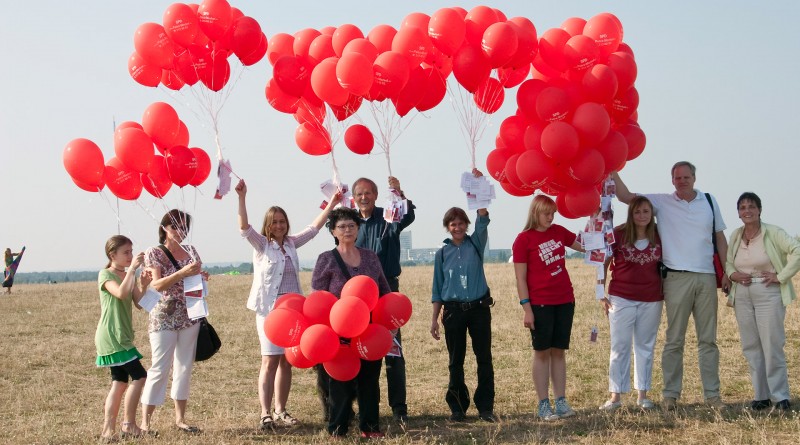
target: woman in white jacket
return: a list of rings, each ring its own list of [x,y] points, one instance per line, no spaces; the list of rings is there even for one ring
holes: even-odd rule
[[[785,341],[784,319],[787,307],[796,297],[791,278],[800,270],[800,242],[780,228],[761,221],[761,199],[751,191],[741,194],[737,202],[738,214],[744,225],[733,232],[730,239],[725,270],[733,284],[729,296],[729,304],[733,304],[739,328],[743,352],[748,362],[755,395],[750,407],[755,410],[764,410],[774,403],[776,408],[784,411],[790,409],[788,375],[784,351]]]
[[[235,189],[239,197],[238,220],[242,236],[253,246],[253,282],[247,304],[247,308],[256,312],[256,326],[260,343],[262,359],[258,382],[258,389],[261,408],[260,429],[264,430],[272,428],[277,423],[289,426],[298,424],[298,420],[291,416],[285,409],[291,385],[291,367],[284,355],[284,349],[275,345],[268,340],[264,331],[264,321],[280,295],[287,293],[295,293],[302,294],[299,278],[299,262],[296,249],[302,246],[315,237],[326,220],[329,213],[342,196],[337,193],[326,207],[312,223],[299,233],[289,235],[289,220],[284,210],[276,206],[270,207],[267,211],[260,234],[249,224],[246,207],[246,198],[247,188],[244,180],[240,180]],[[274,414],[270,409],[274,399]]]

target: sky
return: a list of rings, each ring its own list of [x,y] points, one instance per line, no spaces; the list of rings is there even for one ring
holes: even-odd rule
[[[689,160],[697,166],[697,189],[715,194],[729,233],[739,225],[735,200],[744,191],[756,192],[763,199],[763,220],[781,226],[793,235],[800,234],[796,195],[800,90],[796,82],[800,71],[800,2],[724,0],[694,1],[509,1],[452,3],[435,0],[391,2],[361,1],[234,1],[230,3],[258,21],[267,35],[352,23],[366,32],[379,23],[398,27],[406,15],[415,11],[431,14],[441,7],[460,6],[468,10],[482,4],[531,19],[540,34],[572,16],[587,18],[601,12],[612,12],[624,23],[624,41],[634,49],[638,66],[639,122],[648,139],[644,154],[627,164],[620,174],[634,192],[671,192],[670,167],[679,160]],[[113,124],[128,120],[140,121],[146,107],[157,100],[172,104],[190,131],[191,144],[215,153],[214,133],[193,95],[138,85],[126,72],[136,27],[145,22],[160,22],[169,1],[141,0],[134,2],[87,0],[77,4],[63,1],[16,2],[4,0],[0,22],[0,53],[5,58],[0,74],[0,247],[28,247],[19,272],[101,269],[105,263],[104,242],[119,231],[133,239],[135,252],[157,244],[157,221],[169,207],[183,208],[195,217],[190,239],[206,264],[251,261],[253,249],[239,235],[235,194],[213,201],[217,181],[213,175],[199,188],[172,189],[162,202],[144,192],[138,202],[118,201],[107,189],[98,195],[74,187],[62,164],[62,150],[70,140],[81,137],[97,142],[108,160],[113,154]],[[332,158],[307,156],[294,145],[294,119],[269,107],[263,92],[272,70],[265,59],[252,67],[233,69],[238,80],[220,114],[219,135],[224,155],[248,185],[248,210],[253,226],[259,226],[268,207],[276,204],[286,209],[293,229],[299,230],[315,218],[323,198],[318,185],[332,177]],[[447,97],[435,110],[414,117],[391,149],[392,172],[417,208],[417,219],[410,228],[415,248],[437,247],[446,236],[440,220],[448,207],[467,205],[459,184],[461,173],[471,168],[463,133]],[[524,225],[530,199],[507,196],[497,184],[498,196],[491,206],[490,247],[508,249]],[[380,184],[378,206],[384,202],[388,172],[384,155],[356,156],[340,143],[333,150],[342,182],[349,183],[364,175]],[[514,113],[516,89],[507,92],[505,104],[489,121],[477,149],[478,167],[483,170],[502,119]],[[334,245],[332,237],[324,231],[298,252],[306,265]],[[578,232],[586,222],[557,216],[556,222]],[[625,206],[615,201],[616,223],[624,221]],[[368,123],[371,117],[364,107],[358,114]]]

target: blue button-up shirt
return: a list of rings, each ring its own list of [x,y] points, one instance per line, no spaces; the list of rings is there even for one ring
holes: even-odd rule
[[[478,215],[475,224],[475,229],[471,236],[467,235],[460,245],[453,244],[451,239],[446,239],[443,247],[438,250],[435,256],[434,273],[432,288],[432,302],[467,302],[479,299],[485,295],[488,288],[483,267],[483,253],[488,240],[488,225],[490,221],[489,217]]]

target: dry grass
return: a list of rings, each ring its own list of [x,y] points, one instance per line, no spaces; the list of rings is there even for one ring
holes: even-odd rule
[[[609,443],[626,441],[636,443],[766,443],[794,442],[800,431],[797,411],[784,415],[750,414],[741,408],[752,396],[746,364],[739,347],[738,332],[732,310],[721,305],[719,337],[723,397],[730,407],[720,414],[703,407],[693,334],[687,337],[683,403],[677,413],[639,412],[626,400],[628,407],[609,416],[595,409],[607,396],[608,329],[604,317],[593,299],[593,270],[578,261],[570,261],[569,267],[577,293],[578,303],[571,350],[568,356],[568,397],[579,416],[547,424],[534,420],[534,397],[530,374],[530,337],[521,325],[521,311],[517,304],[511,264],[487,265],[487,275],[497,303],[493,311],[494,359],[497,391],[496,411],[503,421],[494,425],[473,421],[456,425],[446,422],[448,410],[443,398],[447,383],[447,354],[443,342],[436,342],[429,336],[431,267],[406,268],[400,286],[415,302],[415,314],[403,334],[408,363],[408,400],[411,419],[406,431],[392,423],[385,400],[381,407],[388,443],[456,443]],[[16,285],[12,297],[0,296],[0,365],[0,442],[12,444],[82,444],[96,441],[102,425],[102,404],[109,385],[108,371],[95,368],[93,337],[99,311],[96,287],[92,282],[51,285]],[[314,372],[296,369],[289,410],[304,422],[302,427],[270,434],[256,432],[259,413],[255,381],[259,364],[258,343],[253,327],[253,314],[244,307],[251,276],[214,276],[211,285],[211,319],[223,340],[223,349],[216,357],[195,367],[188,419],[205,429],[202,435],[188,438],[172,427],[173,411],[170,404],[156,411],[154,425],[161,437],[139,442],[163,444],[193,443],[234,444],[289,443],[327,443],[314,388]],[[787,313],[787,353],[792,385],[797,388],[800,321],[795,306]],[[146,357],[150,356],[146,332],[146,314],[136,312],[137,345]],[[659,367],[664,321],[657,349],[652,398],[660,400],[661,379]],[[598,343],[588,342],[590,327],[596,323],[601,330]],[[474,361],[467,359],[468,384],[474,388]],[[306,290],[311,276],[306,273],[302,276]],[[351,431],[351,442],[359,441]]]

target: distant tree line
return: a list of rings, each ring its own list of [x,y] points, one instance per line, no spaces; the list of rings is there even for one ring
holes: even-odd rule
[[[97,281],[98,271],[70,271],[68,272],[20,272],[16,274],[14,280],[15,284],[34,284],[76,282]],[[204,267],[203,269],[212,275],[227,274],[253,274],[253,263],[242,263],[238,265]]]

